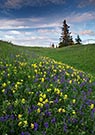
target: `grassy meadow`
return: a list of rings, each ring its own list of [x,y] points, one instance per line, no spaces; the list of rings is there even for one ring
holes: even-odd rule
[[[77,135],[95,135],[95,79],[95,59],[94,61],[95,53],[95,45],[80,46],[76,46],[61,48],[46,48],[32,47],[34,48],[26,47],[22,47],[14,46],[5,42],[0,42],[0,135]]]
[[[37,53],[37,54],[47,56],[63,63],[65,63],[78,69],[93,75],[95,75],[95,59],[94,61],[95,53],[95,45],[88,45],[84,46],[86,45],[82,46],[81,45],[77,46],[73,46],[61,48],[50,48],[52,49],[48,48],[32,48],[31,50]]]

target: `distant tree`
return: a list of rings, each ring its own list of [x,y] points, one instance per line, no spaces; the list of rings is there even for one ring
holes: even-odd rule
[[[54,48],[54,42],[51,47]]]
[[[73,40],[72,36],[70,34],[72,33],[70,32],[69,31],[70,26],[67,25],[66,20],[63,21],[62,31],[60,39],[59,47],[64,47],[65,46],[72,45],[74,43]]]
[[[81,40],[79,35],[78,34],[76,39],[75,37],[76,44],[81,44],[82,40]]]

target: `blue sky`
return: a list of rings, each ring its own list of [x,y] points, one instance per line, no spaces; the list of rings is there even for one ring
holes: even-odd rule
[[[10,41],[15,44],[29,46],[38,46],[49,47],[53,42],[56,46],[59,42],[59,39],[61,35],[61,28],[63,20],[66,19],[67,23],[70,27],[69,31],[70,30],[72,34],[74,41],[78,33],[80,37],[84,43],[89,42],[89,38],[91,43],[95,38],[95,0],[44,0],[0,0],[0,39],[3,40]]]

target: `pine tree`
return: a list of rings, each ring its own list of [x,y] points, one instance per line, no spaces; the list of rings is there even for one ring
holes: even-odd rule
[[[76,44],[81,44],[82,40],[81,40],[79,35],[78,34],[76,40],[75,38]]]
[[[70,36],[71,32],[69,32],[70,25],[69,27],[67,24],[65,19],[63,22],[63,23],[61,36],[60,40],[59,47],[62,47],[70,45],[74,43],[71,35]]]

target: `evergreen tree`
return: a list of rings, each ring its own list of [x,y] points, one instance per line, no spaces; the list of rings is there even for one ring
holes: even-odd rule
[[[82,40],[81,40],[79,35],[78,34],[76,40],[75,38],[76,44],[81,44]]]
[[[63,23],[61,36],[60,40],[59,47],[62,47],[70,45],[74,43],[71,35],[70,36],[71,32],[69,32],[70,25],[69,27],[67,24],[65,19],[63,22]]]

